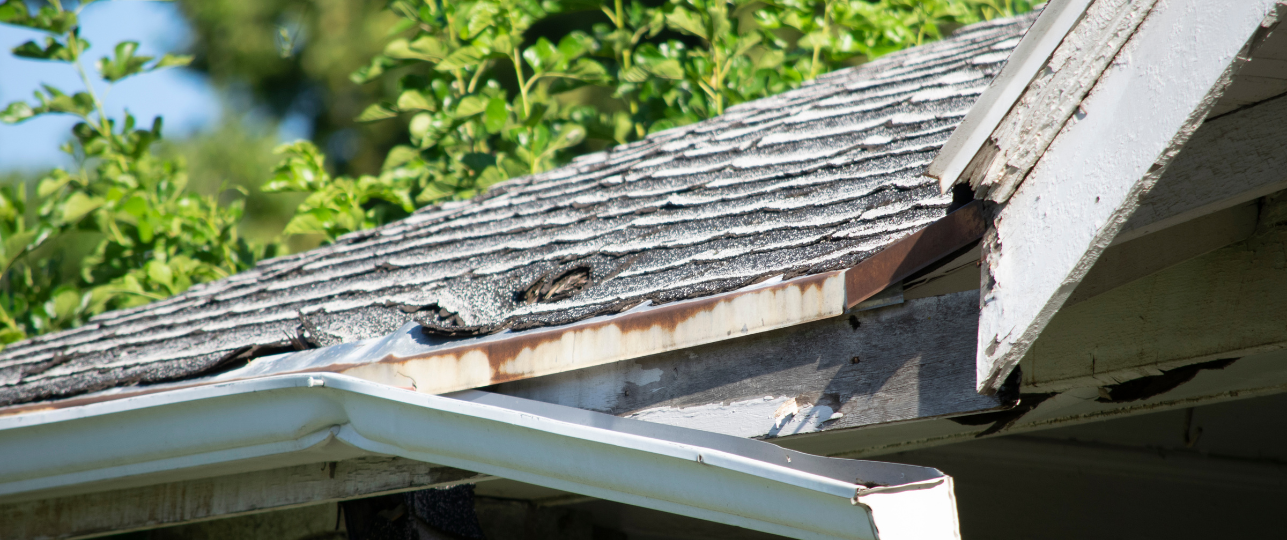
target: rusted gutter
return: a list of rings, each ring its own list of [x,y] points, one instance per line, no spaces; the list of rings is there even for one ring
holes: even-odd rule
[[[0,416],[38,408],[63,407],[184,387],[294,373],[339,373],[386,385],[414,389],[422,393],[439,394],[574,370],[678,350],[839,316],[870,297],[980,239],[986,226],[982,204],[973,201],[921,230],[898,241],[854,267],[787,280],[770,280],[737,291],[659,306],[642,306],[621,314],[599,317],[568,325],[464,339],[444,340],[429,337],[411,322],[393,334],[381,338],[255,359],[249,365],[214,377],[88,395],[55,403],[44,403],[0,409]]]

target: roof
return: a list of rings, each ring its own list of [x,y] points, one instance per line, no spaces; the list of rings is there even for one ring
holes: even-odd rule
[[[922,173],[1003,64],[1036,14],[966,26],[943,41],[895,53],[859,67],[830,73],[797,90],[733,107],[719,118],[654,134],[644,140],[580,158],[556,170],[499,184],[481,198],[422,209],[403,221],[341,237],[334,245],[264,262],[251,270],[146,306],[103,314],[82,327],[17,343],[0,352],[0,406],[63,397],[107,388],[183,379],[228,367],[230,361],[310,346],[326,346],[390,334],[412,318],[441,336],[569,324],[597,315],[621,312],[645,301],[665,303],[730,291],[776,276],[808,275],[850,267],[947,214],[955,202]]]

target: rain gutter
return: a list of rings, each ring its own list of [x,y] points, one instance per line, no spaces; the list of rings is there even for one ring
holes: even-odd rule
[[[1048,62],[1053,52],[1084,15],[1092,0],[1050,0],[1011,54],[1001,72],[973,105],[925,172],[925,176],[938,180],[943,194],[951,191],[952,187],[1006,115],[1018,101],[1023,92]]]
[[[811,456],[758,441],[639,421],[473,390],[453,397],[425,395],[335,374],[281,376],[182,389],[87,405],[0,418],[0,502],[190,478],[262,468],[264,463],[314,463],[374,454],[392,456],[463,469],[600,498],[796,538],[823,539],[959,538],[951,478],[931,468]]]

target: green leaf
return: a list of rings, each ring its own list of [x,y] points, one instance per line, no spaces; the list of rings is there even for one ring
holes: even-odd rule
[[[16,57],[38,60],[69,62],[73,60],[72,50],[62,43],[52,38],[46,38],[46,45],[42,47],[33,41],[27,41],[11,50]]]
[[[29,11],[25,1],[23,0],[7,0],[0,4],[0,23],[17,25],[21,25],[30,18]]]
[[[54,313],[57,318],[64,319],[69,318],[73,316],[82,303],[82,296],[80,292],[70,287],[65,286],[59,288],[61,292],[57,292],[53,300]]]
[[[499,133],[505,126],[509,117],[509,113],[506,100],[500,97],[494,97],[488,103],[485,111],[484,120],[484,125],[488,132],[493,133]]]
[[[181,55],[165,54],[150,68],[154,70],[173,67],[187,67],[193,60],[193,56],[189,55]]]
[[[101,198],[89,196],[82,192],[74,192],[62,205],[61,214],[60,219],[62,223],[71,224],[78,222],[85,216],[100,207],[104,202]]]
[[[369,106],[355,119],[359,122],[372,122],[391,118],[396,116],[398,113],[385,105],[380,103],[376,103]]]
[[[413,141],[422,140],[426,137],[433,124],[433,116],[429,113],[419,113],[413,117],[409,125],[409,133]]]
[[[644,63],[644,68],[650,73],[656,76],[668,79],[677,80],[682,80],[684,76],[684,69],[677,59],[649,59],[650,61]]]
[[[391,149],[387,155],[381,170],[389,170],[406,164],[420,156],[420,151],[416,148],[404,145],[399,145]]]
[[[15,124],[36,116],[37,112],[32,109],[27,103],[20,101],[10,103],[3,111],[0,111],[0,121],[9,124]]]
[[[489,103],[485,96],[477,95],[470,95],[462,99],[455,110],[454,115],[457,118],[465,118],[473,116],[483,112],[487,107]]]
[[[553,44],[547,39],[543,37],[538,39],[536,44],[524,51],[522,55],[534,71],[541,72],[549,70],[557,63],[561,56]]]
[[[679,8],[666,15],[666,22],[673,28],[700,37],[709,41],[711,40],[707,33],[707,30],[701,19],[697,14],[682,8]]]
[[[567,76],[586,81],[598,81],[607,79],[607,70],[599,63],[588,58],[581,58],[574,63],[571,69],[566,72]]]
[[[148,209],[147,201],[142,196],[134,196],[129,199],[118,207],[123,212],[124,212],[137,218],[140,218],[144,216]]]
[[[149,278],[153,281],[171,287],[174,280],[174,273],[170,266],[161,261],[154,260],[148,262],[146,266],[146,271]]]
[[[146,64],[153,59],[149,56],[134,56],[138,48],[138,43],[134,41],[124,41],[115,46],[115,57],[110,59],[106,57],[99,60],[96,65],[103,78],[111,83],[142,72]]]
[[[467,46],[456,50],[435,66],[436,70],[445,72],[457,69],[473,67],[479,64],[484,57],[483,52],[472,46]]]
[[[436,104],[422,92],[411,88],[400,93],[396,103],[398,110],[406,112],[419,110],[432,111],[437,109]]]
[[[77,25],[77,17],[75,11],[61,11],[50,5],[43,6],[33,17],[24,0],[6,0],[0,7],[0,23],[22,26],[57,34],[66,34]]]
[[[409,43],[406,39],[394,40],[386,46],[384,54],[392,58],[427,61],[428,62],[441,62],[449,56],[449,49],[435,36],[424,35]]]
[[[634,83],[640,83],[649,79],[649,72],[637,65],[627,70],[621,74],[621,79],[627,82]]]

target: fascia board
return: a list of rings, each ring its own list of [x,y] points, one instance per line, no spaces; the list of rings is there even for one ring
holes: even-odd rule
[[[984,243],[984,260],[988,278],[984,280],[977,355],[978,391],[994,393],[1090,269],[1201,122],[1229,77],[1229,68],[1261,24],[1274,13],[1275,0],[1172,0],[1156,4],[1082,102],[1079,114],[1067,123],[995,219],[995,237],[990,232]]]
[[[1016,47],[1002,70],[971,108],[927,169],[924,175],[938,180],[943,193],[949,192],[967,166],[1018,100],[1027,87],[1049,60],[1053,52],[1082,17],[1092,0],[1050,0]]]
[[[331,440],[375,454],[390,455],[474,471],[568,491],[797,538],[958,538],[951,480],[932,468],[814,457],[760,442],[629,420],[509,397],[490,398],[478,392],[456,398],[421,394],[334,374],[280,376],[172,391],[81,406],[0,418],[0,481],[0,498],[132,476],[190,469],[230,461],[318,448]],[[889,485],[869,489],[856,483],[865,479],[897,480]]]

